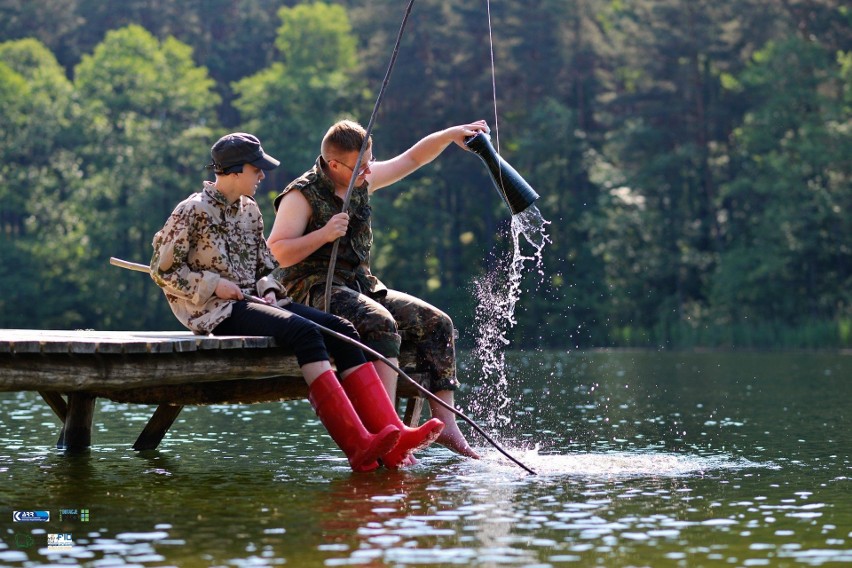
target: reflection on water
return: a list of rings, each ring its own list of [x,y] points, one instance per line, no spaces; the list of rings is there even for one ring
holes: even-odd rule
[[[235,566],[258,565],[323,566],[723,566],[843,565],[852,562],[852,506],[848,394],[852,357],[817,354],[665,354],[621,352],[613,353],[510,355],[506,367],[512,375],[512,426],[494,434],[516,456],[539,473],[530,476],[484,442],[482,461],[464,460],[439,447],[425,451],[418,466],[402,471],[352,474],[305,402],[184,409],[159,450],[140,454],[128,449],[154,408],[99,402],[96,413],[95,447],[85,455],[65,456],[53,448],[58,432],[55,418],[36,394],[0,394],[0,565],[25,566],[56,564],[163,566]],[[51,510],[50,523],[12,523],[11,510]],[[71,533],[75,546],[67,552],[47,549],[47,533]],[[60,508],[89,508],[91,521],[59,521]],[[464,403],[474,389],[458,393]]]

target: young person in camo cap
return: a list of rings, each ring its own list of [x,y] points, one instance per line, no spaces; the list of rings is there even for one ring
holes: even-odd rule
[[[150,266],[152,278],[163,290],[174,314],[183,325],[196,333],[219,335],[257,335],[274,337],[279,346],[294,351],[309,391],[309,400],[327,431],[347,456],[353,471],[372,471],[380,462],[393,469],[406,462],[411,452],[434,441],[443,426],[438,420],[415,430],[401,423],[374,367],[360,348],[333,336],[324,336],[313,322],[354,339],[360,339],[353,325],[344,319],[289,300],[282,287],[270,274],[278,266],[264,240],[262,215],[253,197],[266,172],[278,166],[279,161],[265,153],[256,136],[238,132],[221,137],[210,150],[215,181],[205,181],[202,190],[179,203],[153,241],[154,251]],[[259,296],[267,304],[247,301],[246,296]],[[340,379],[331,366],[330,355],[334,359]]]

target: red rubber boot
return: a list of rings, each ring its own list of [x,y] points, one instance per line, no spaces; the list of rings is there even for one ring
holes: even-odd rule
[[[400,419],[372,363],[366,363],[355,370],[344,379],[343,387],[366,428],[371,432],[376,432],[390,424],[399,429],[401,434],[398,442],[391,450],[381,456],[382,463],[388,468],[395,469],[413,452],[428,446],[437,439],[444,427],[443,422],[434,417],[417,428],[408,427]]]
[[[308,398],[316,413],[332,438],[345,453],[353,470],[359,472],[372,471],[378,467],[377,459],[384,455],[396,445],[400,436],[399,429],[395,426],[388,424],[371,434],[362,422],[333,371],[329,369],[310,384]]]

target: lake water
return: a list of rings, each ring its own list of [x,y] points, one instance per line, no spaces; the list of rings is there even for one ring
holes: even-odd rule
[[[437,446],[422,453],[420,464],[407,470],[353,474],[304,401],[277,404],[185,408],[157,452],[136,453],[129,448],[153,410],[149,407],[98,402],[93,450],[83,455],[66,456],[55,449],[59,423],[37,394],[0,393],[0,566],[83,565],[94,566],[482,566],[836,566],[852,564],[852,435],[850,431],[852,354],[762,353],[545,352],[507,354],[508,403],[499,416],[488,416],[487,405],[473,404],[499,396],[472,378],[458,396],[460,405],[537,475],[528,475],[468,429],[485,459],[464,460]],[[12,522],[14,511],[49,510],[48,523]],[[48,534],[69,534],[74,545],[66,551],[47,547]],[[78,519],[61,519],[59,509],[77,509]],[[78,518],[87,509],[89,521]]]

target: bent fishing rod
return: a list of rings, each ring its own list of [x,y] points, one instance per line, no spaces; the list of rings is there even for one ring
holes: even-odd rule
[[[466,422],[482,436],[496,449],[507,458],[530,474],[536,475],[536,472],[511,455],[476,423],[464,413],[439,398],[408,375],[400,368],[378,352],[366,345],[341,333],[330,329],[275,304],[270,304],[260,297],[243,294],[247,301],[276,308],[312,324],[322,332],[355,346],[379,359],[395,371],[427,398],[455,414]],[[123,260],[115,257],[110,257],[110,264],[119,267],[139,272],[150,274],[150,267],[143,264]]]
[[[392,55],[365,131],[365,135],[343,200],[341,211],[344,212],[348,211],[351,196],[362,162],[363,157],[370,142],[370,138],[376,116],[384,96],[394,66],[397,58],[402,37],[415,0],[409,0],[396,40]],[[324,301],[324,311],[330,313],[331,290],[340,241],[339,237],[333,242],[327,274]]]

